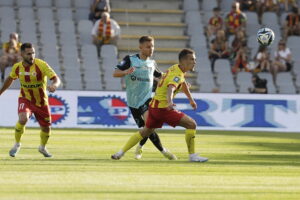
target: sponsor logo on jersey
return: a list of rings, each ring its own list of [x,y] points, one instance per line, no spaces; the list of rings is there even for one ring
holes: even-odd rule
[[[173,81],[177,83],[181,80],[180,79],[179,77],[174,77]]]
[[[21,87],[26,88],[38,88],[42,86],[42,84],[40,83],[36,84],[21,84]]]

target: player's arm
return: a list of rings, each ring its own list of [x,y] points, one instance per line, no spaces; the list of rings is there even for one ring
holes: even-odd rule
[[[50,79],[51,83],[47,88],[49,92],[53,92],[52,93],[56,91],[56,89],[60,86],[61,82],[60,78],[58,76],[54,76],[54,77]]]
[[[172,84],[170,84],[168,85],[167,94],[167,99],[168,105],[167,109],[172,110],[174,109],[175,104],[173,103],[174,93],[174,92],[176,88],[176,86]]]
[[[130,67],[129,69],[123,71],[119,69],[115,69],[114,74],[113,72],[113,77],[123,77],[127,75],[132,73],[135,69],[134,67]]]
[[[158,67],[156,62],[154,62],[155,66],[155,71],[154,69],[153,75],[156,80],[158,80],[162,77],[163,73],[164,72],[160,71]]]
[[[197,105],[193,98],[192,99],[191,93],[189,89],[190,87],[189,83],[187,83],[186,81],[182,83],[182,92],[186,95],[190,102],[190,105],[194,108],[192,109],[197,109]]]
[[[52,93],[56,91],[57,88],[61,85],[61,81],[60,79],[55,72],[48,64],[47,62],[43,61],[41,61],[41,64],[43,64],[43,68],[42,69],[43,71],[50,80],[51,81],[50,85],[47,86],[47,90]]]
[[[113,77],[123,77],[127,75],[132,73],[135,69],[134,67],[131,67],[131,62],[129,56],[126,56],[116,67],[116,68],[113,74]]]
[[[13,82],[15,80],[11,77],[9,75],[4,82],[2,88],[0,90],[0,97],[2,93],[7,89],[8,89]]]
[[[10,73],[10,74],[5,80],[3,84],[1,89],[0,90],[0,95],[7,89],[8,89],[15,79],[19,78],[18,77],[17,71],[20,71],[16,69],[18,69],[18,64],[14,64]]]

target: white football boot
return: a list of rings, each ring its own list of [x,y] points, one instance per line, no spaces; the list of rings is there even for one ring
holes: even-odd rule
[[[50,153],[45,146],[39,146],[38,151],[45,157],[52,157],[52,153],[51,155]]]
[[[20,151],[21,147],[21,143],[15,143],[15,144],[9,152],[9,154],[11,157],[15,157],[18,152]]]
[[[165,149],[161,152],[164,156],[165,157],[170,160],[177,160],[177,157],[167,149],[163,148]]]
[[[121,159],[124,155],[125,154],[121,151],[120,151],[116,153],[112,155],[111,154],[111,159],[116,160],[117,160]]]
[[[190,154],[189,157],[189,161],[192,162],[204,162],[208,161],[208,158],[202,157],[195,153],[194,154]]]
[[[135,159],[139,160],[140,159],[142,158],[143,146],[141,146],[138,144],[135,151]]]

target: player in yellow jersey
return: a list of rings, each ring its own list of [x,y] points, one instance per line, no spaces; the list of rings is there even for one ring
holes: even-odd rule
[[[19,119],[15,127],[15,144],[8,154],[14,158],[21,148],[21,138],[25,130],[25,126],[31,114],[34,114],[41,128],[40,137],[40,145],[38,151],[46,157],[52,157],[46,147],[47,142],[51,133],[50,124],[51,126],[51,120],[50,109],[48,103],[48,97],[46,90],[54,93],[61,83],[60,79],[49,65],[45,61],[35,58],[35,49],[31,43],[24,43],[21,47],[21,51],[22,61],[15,64],[14,65],[10,74],[5,81],[0,91],[0,96],[7,89],[8,89],[14,80],[19,79],[21,88],[18,103],[18,115]],[[47,78],[51,79],[51,84],[47,86]]]
[[[188,150],[189,156],[189,160],[192,162],[206,162],[209,158],[201,157],[195,153],[195,146],[194,141],[196,132],[196,128],[197,124],[192,118],[181,112],[175,109],[175,105],[173,102],[174,95],[178,93],[179,90],[182,90],[188,98],[192,107],[195,109],[197,108],[197,104],[192,97],[187,84],[185,80],[184,76],[186,72],[194,69],[196,63],[196,59],[195,52],[190,49],[183,49],[179,54],[179,64],[171,66],[163,76],[158,84],[155,95],[150,103],[148,117],[146,122],[146,126],[140,131],[131,136],[123,148],[118,152],[112,155],[111,158],[117,160],[121,158],[129,149],[136,145],[139,141],[148,136],[157,128],[161,128],[164,122],[174,127],[177,126],[181,126],[186,128],[185,133],[185,138]]]

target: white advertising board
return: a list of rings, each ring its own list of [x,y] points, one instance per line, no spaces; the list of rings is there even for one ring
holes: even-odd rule
[[[266,95],[244,94],[206,94],[194,93],[193,96],[198,105],[197,111],[192,109],[187,99],[183,94],[177,94],[175,102],[177,108],[195,119],[198,125],[198,129],[215,130],[244,130],[267,131],[300,132],[300,126],[296,126],[300,121],[300,97],[297,95]],[[59,91],[50,95],[49,99],[53,124],[53,127],[80,128],[137,128],[129,110],[126,104],[126,92],[82,91]],[[17,105],[19,90],[7,90],[0,98],[0,126],[13,127],[17,120]],[[28,127],[38,127],[38,123],[32,118],[28,123]],[[167,125],[166,128],[172,128]]]

